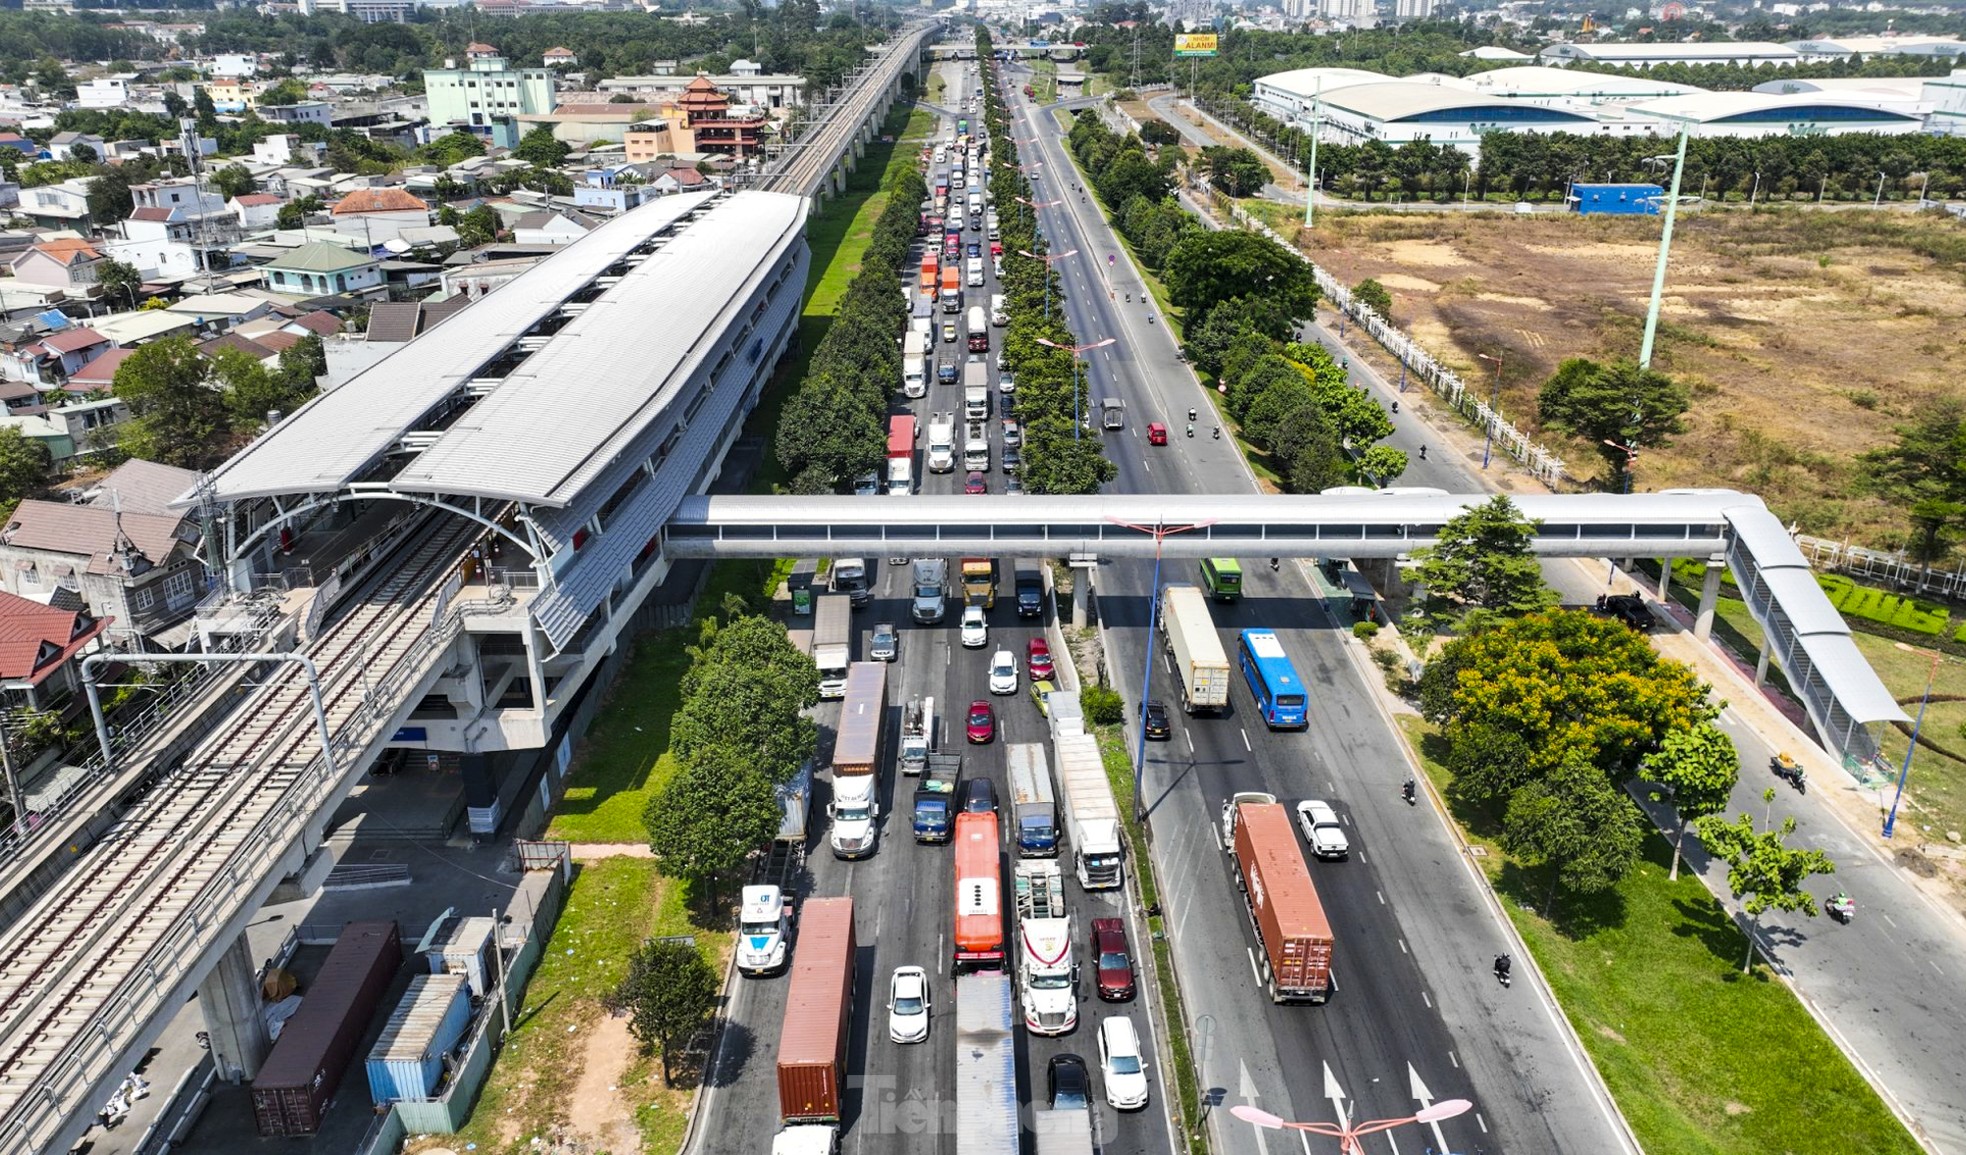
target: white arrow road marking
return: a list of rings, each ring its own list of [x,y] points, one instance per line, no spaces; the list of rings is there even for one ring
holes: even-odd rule
[[[1238,1094],[1253,1105],[1258,1097],[1258,1091],[1245,1060],[1238,1059],[1239,1079]],[[1253,1128],[1258,1141],[1259,1151],[1264,1155],[1268,1155],[1265,1129],[1261,1128]]]
[[[1433,1096],[1410,1061],[1408,1067],[1411,1094],[1423,1110],[1432,1104]],[[1437,1120],[1428,1122],[1434,1138],[1434,1148],[1442,1152],[1449,1150]]]
[[[1326,1061],[1323,1065],[1323,1096],[1331,1101],[1340,1127],[1349,1131],[1350,1125],[1345,1106],[1346,1095]]]

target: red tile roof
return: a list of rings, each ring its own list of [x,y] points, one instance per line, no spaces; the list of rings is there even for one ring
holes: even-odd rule
[[[0,590],[0,679],[37,685],[51,675],[106,628],[111,619],[92,620],[73,610],[58,609]]]
[[[135,209],[128,219],[149,222],[170,222],[173,218],[173,210],[154,206],[143,206]]]
[[[403,189],[392,187],[356,189],[334,205],[330,215],[339,216],[362,213],[400,211],[429,211],[424,202]]]
[[[315,310],[293,319],[291,323],[299,325],[317,335],[325,337],[340,333],[343,327],[341,321],[332,314],[322,310]]]
[[[95,331],[86,327],[79,327],[48,335],[41,340],[40,344],[58,354],[65,354],[85,349],[93,345],[108,343],[108,339]]]
[[[33,249],[53,258],[63,265],[71,264],[78,260],[91,261],[101,259],[102,255],[89,240],[78,238],[62,238],[35,244]]]
[[[87,572],[104,575],[122,572],[116,552],[119,516],[111,507],[84,506],[30,498],[19,503],[0,538],[13,548],[74,556]],[[120,515],[121,533],[134,546],[137,553],[154,564],[162,564],[181,543],[177,533],[183,518],[175,515],[155,515],[126,512]]]
[[[257,344],[275,353],[282,352],[303,340],[303,335],[281,330],[277,330],[261,334],[251,339]]]
[[[246,206],[278,205],[284,203],[281,197],[274,194],[264,193],[250,193],[241,195],[235,198],[235,203]]]
[[[87,391],[106,390],[112,388],[116,369],[136,351],[134,347],[124,348],[111,348],[95,358],[69,377],[67,387],[71,390]]]

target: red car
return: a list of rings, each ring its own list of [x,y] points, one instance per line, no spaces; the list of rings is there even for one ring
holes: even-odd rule
[[[972,471],[966,475],[964,492],[971,495],[982,494],[987,494],[988,490],[985,476],[982,472]]]
[[[985,744],[992,742],[995,735],[996,722],[993,706],[986,700],[977,700],[972,702],[967,715],[966,730],[967,739],[970,743]]]
[[[1032,680],[1048,680],[1054,676],[1054,665],[1047,641],[1044,637],[1033,637],[1028,641],[1026,665],[1029,676]]]
[[[1122,922],[1119,918],[1100,918],[1091,921],[1091,936],[1096,960],[1096,986],[1099,999],[1106,1001],[1130,1001],[1136,994],[1136,985]]]
[[[1148,439],[1150,446],[1166,446],[1168,442],[1168,430],[1164,424],[1157,422],[1150,422],[1147,428]]]

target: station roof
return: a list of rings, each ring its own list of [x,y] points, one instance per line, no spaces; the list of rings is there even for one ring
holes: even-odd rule
[[[1795,62],[1800,55],[1793,47],[1769,42],[1709,42],[1687,41],[1662,43],[1600,42],[1587,44],[1567,43],[1552,44],[1541,51],[1540,58],[1617,63],[1629,62],[1643,65],[1666,62],[1723,62],[1747,60],[1778,62]]]
[[[488,363],[624,256],[706,205],[713,193],[664,196],[613,219],[520,274],[472,306],[467,323],[434,327],[334,390],[318,396],[218,468],[211,476],[216,498],[223,501],[285,494],[335,492],[360,476],[479,373]],[[501,470],[518,447],[532,445],[540,428],[563,416],[565,406],[537,393],[537,381],[528,375],[509,384],[534,391],[533,426],[509,448]],[[634,348],[651,327],[649,316],[627,318],[613,309],[615,322],[623,323],[611,339]]]
[[[1558,122],[1590,123],[1591,118],[1581,113],[1495,97],[1439,85],[1401,81],[1388,81],[1379,83],[1351,85],[1323,95],[1323,103],[1383,122],[1446,119],[1482,119],[1487,114],[1517,125],[1536,119]]]
[[[1354,85],[1384,83],[1393,79],[1384,74],[1365,70],[1340,67],[1320,67],[1291,70],[1272,74],[1258,78],[1257,84],[1270,86],[1305,99],[1318,95],[1328,95],[1340,89]]]
[[[1884,106],[1876,99],[1866,100],[1860,94],[1735,92],[1703,92],[1636,102],[1627,107],[1632,114],[1702,124],[1718,124],[1783,120],[1796,122],[1819,121],[1849,124],[1863,121],[1916,125],[1922,122],[1917,114]]]
[[[1641,99],[1703,92],[1696,86],[1642,77],[1628,77],[1579,69],[1544,66],[1523,66],[1502,68],[1476,73],[1463,79],[1462,84],[1471,90],[1499,97],[1522,99],[1557,97],[1573,99]]]

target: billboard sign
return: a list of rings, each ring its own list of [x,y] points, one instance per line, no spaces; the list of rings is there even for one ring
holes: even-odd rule
[[[1218,37],[1216,33],[1189,33],[1175,35],[1174,56],[1179,57],[1213,57],[1217,55]]]

